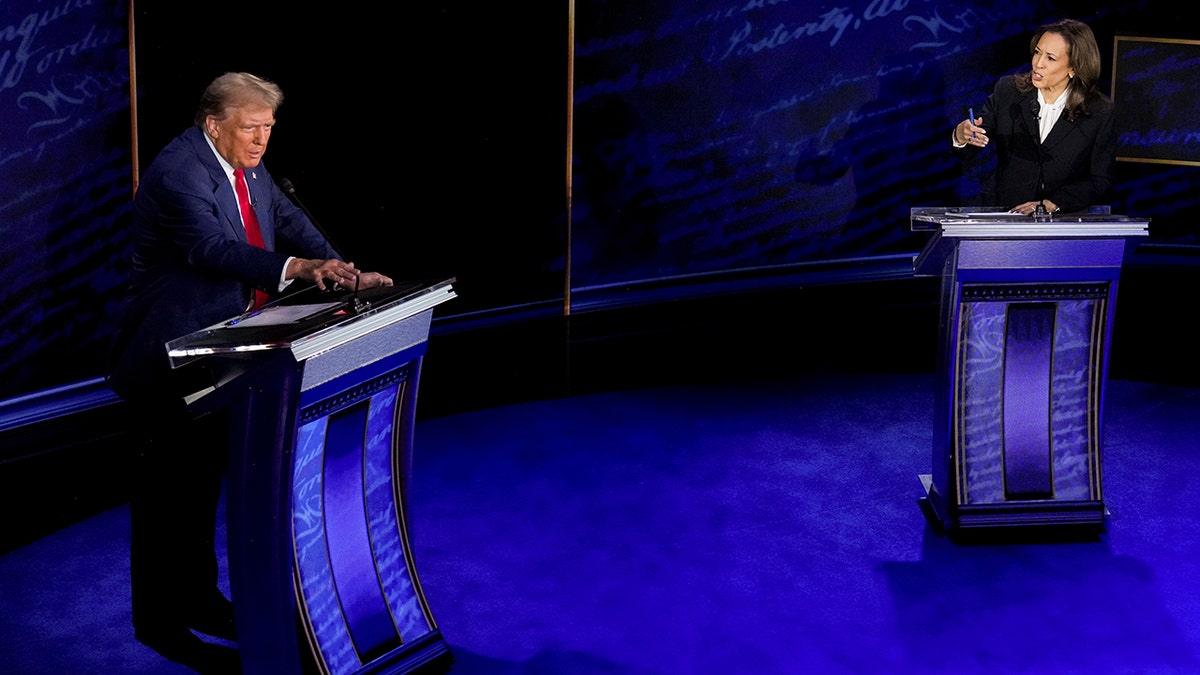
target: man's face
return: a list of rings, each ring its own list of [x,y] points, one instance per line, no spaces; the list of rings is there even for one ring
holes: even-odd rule
[[[235,169],[244,169],[256,167],[260,162],[267,146],[274,122],[274,111],[268,107],[253,105],[229,108],[226,118],[220,120],[210,115],[206,120],[206,128],[219,154]]]

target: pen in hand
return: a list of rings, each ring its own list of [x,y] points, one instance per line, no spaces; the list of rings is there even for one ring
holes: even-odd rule
[[[975,116],[973,110],[973,108],[969,108],[969,121],[971,125],[975,125]],[[975,132],[972,132],[972,138],[975,138],[976,136]]]

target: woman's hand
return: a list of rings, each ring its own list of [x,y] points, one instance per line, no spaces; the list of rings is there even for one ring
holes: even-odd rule
[[[957,144],[962,145],[971,145],[979,147],[983,147],[987,145],[989,139],[983,127],[979,126],[982,122],[982,116],[973,120],[967,119],[962,121],[955,127],[954,138]]]
[[[1059,210],[1059,206],[1048,200],[1038,200],[1025,202],[1010,209],[1010,213],[1025,215],[1031,215],[1035,213],[1039,205],[1044,205],[1046,214],[1054,214]]]

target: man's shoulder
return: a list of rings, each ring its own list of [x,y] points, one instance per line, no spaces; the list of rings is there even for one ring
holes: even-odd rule
[[[196,127],[190,127],[171,140],[158,154],[153,163],[174,162],[193,160],[198,160],[202,156],[199,152],[201,146],[205,146],[201,130]]]
[[[192,127],[177,136],[162,149],[149,166],[143,177],[143,181],[154,182],[168,179],[190,181],[208,177],[212,171],[205,153],[212,154],[202,136],[203,132],[196,127]],[[211,163],[215,165],[215,158]]]

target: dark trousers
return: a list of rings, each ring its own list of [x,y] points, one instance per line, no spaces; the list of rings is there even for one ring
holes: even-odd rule
[[[131,547],[130,556],[133,622],[135,626],[187,626],[187,617],[208,607],[218,593],[218,567],[215,549],[216,519],[229,446],[228,416],[218,412],[195,420],[179,398],[167,397],[163,400],[138,402],[131,407],[143,422],[141,440],[133,460],[135,472],[131,493]]]

